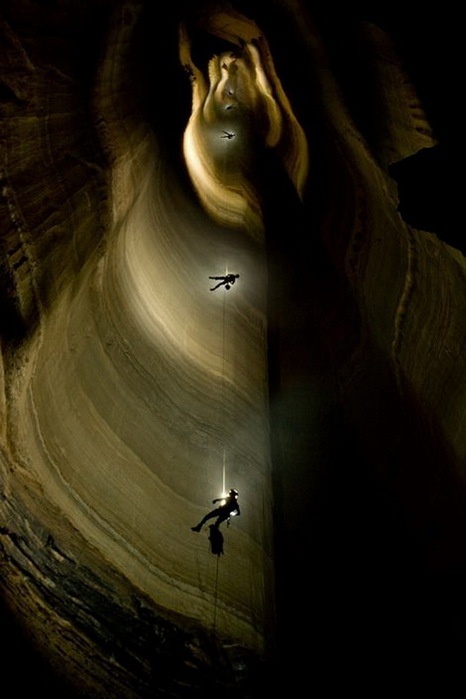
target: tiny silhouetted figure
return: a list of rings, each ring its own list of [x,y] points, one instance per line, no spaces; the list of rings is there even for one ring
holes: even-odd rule
[[[223,547],[224,539],[223,535],[219,528],[218,524],[210,524],[209,527],[209,538],[211,550],[212,554],[219,556],[224,553]]]
[[[223,129],[223,134],[225,134],[220,137],[222,138],[226,138],[229,140],[233,138],[234,138],[235,134],[234,132],[228,132],[224,130]]]
[[[221,523],[230,519],[231,516],[240,516],[240,508],[237,500],[238,498],[238,493],[235,489],[231,489],[227,497],[223,498],[217,498],[212,501],[214,503],[221,502],[222,504],[204,516],[202,520],[195,526],[191,528],[193,531],[200,532],[203,525],[206,521],[215,517],[217,518],[214,526],[218,528]]]
[[[237,278],[239,278],[239,274],[228,274],[221,276],[210,276],[209,279],[216,280],[220,280],[218,284],[211,288],[210,289],[212,292],[224,284],[226,290],[229,290],[234,283],[235,283]]]

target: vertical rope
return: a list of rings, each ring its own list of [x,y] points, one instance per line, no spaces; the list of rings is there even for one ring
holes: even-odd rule
[[[217,556],[216,571],[215,587],[214,602],[213,628],[212,629],[214,634],[216,633],[217,613],[217,608],[218,586],[219,564],[219,556]]]
[[[222,476],[222,495],[225,494],[226,482],[226,454],[225,441],[226,419],[226,409],[225,405],[226,401],[225,380],[225,340],[226,330],[225,326],[226,322],[226,291],[223,291],[222,327],[222,400],[223,430],[223,453]]]
[[[226,292],[224,291],[222,314],[222,383],[221,390],[222,396],[223,448],[222,479],[222,495],[226,494],[226,460],[225,437],[226,416],[225,405],[225,319],[226,297]],[[219,556],[217,556],[214,601],[213,626],[213,634],[217,633],[216,632],[218,601],[218,588],[219,566]]]
[[[221,389],[222,411],[222,427],[223,433],[222,437],[223,445],[222,474],[222,496],[226,494],[226,449],[225,445],[226,431],[226,392],[225,379],[226,329],[226,296],[227,290],[223,288],[222,324],[222,382]],[[219,557],[221,556],[217,555],[214,598],[213,627],[213,634],[216,634],[218,603]],[[224,154],[224,171],[226,174],[227,147],[225,147]],[[228,274],[228,265],[225,269],[225,274]]]

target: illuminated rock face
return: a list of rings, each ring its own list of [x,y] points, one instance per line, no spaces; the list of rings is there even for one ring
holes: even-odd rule
[[[385,35],[369,25],[363,40],[381,90],[380,115],[369,146],[351,115],[305,3],[272,3],[246,17],[227,5],[185,15],[175,2],[163,21],[164,39],[152,48],[148,23],[162,22],[146,2],[109,2],[60,10],[12,2],[5,8],[1,138],[6,147],[2,207],[2,443],[0,519],[3,595],[7,606],[51,663],[79,691],[95,696],[200,696],[219,688],[247,697],[264,695],[262,669],[277,661],[301,680],[313,658],[316,674],[326,653],[333,656],[332,626],[347,602],[349,566],[355,579],[365,550],[348,542],[358,517],[373,515],[368,528],[379,532],[386,512],[415,546],[421,573],[445,573],[462,566],[464,432],[461,428],[464,399],[462,329],[466,301],[463,257],[432,234],[410,229],[397,212],[397,188],[387,174],[388,165],[435,143],[427,122]],[[224,488],[237,487],[242,515],[223,528],[225,555],[212,555],[206,532],[190,531]],[[211,291],[210,275],[240,273],[234,288]],[[375,552],[381,578],[394,562]],[[296,618],[307,628],[306,644],[296,642]],[[284,31],[295,38],[293,48],[279,44]],[[330,587],[323,612],[319,607],[324,587]],[[362,620],[346,614],[341,626]],[[387,589],[373,584],[374,599]],[[197,59],[204,42],[205,63]]]
[[[39,254],[27,216],[29,202],[16,201],[14,170],[5,195],[10,212],[12,276],[18,280],[18,301],[25,297],[13,256],[16,247],[31,248],[30,267],[38,267],[38,279],[23,282],[32,301],[18,305],[32,331],[14,353],[14,367],[6,364],[8,403],[4,405],[6,442],[4,484],[6,500],[5,551],[14,558],[14,541],[24,538],[30,565],[36,565],[43,585],[60,599],[58,588],[68,586],[76,605],[84,604],[96,625],[111,625],[120,612],[138,627],[141,605],[171,622],[177,635],[216,634],[219,647],[230,646],[243,664],[249,655],[265,661],[274,646],[274,577],[272,543],[272,495],[268,416],[265,247],[250,242],[247,228],[233,233],[212,223],[178,182],[155,134],[137,113],[136,106],[124,114],[134,94],[125,81],[142,4],[130,2],[109,20],[105,55],[96,78],[94,109],[102,140],[101,150],[110,159],[108,174],[100,170],[64,203],[72,209],[68,224],[73,228],[62,248],[63,257],[79,257],[73,264],[55,258],[58,252]],[[207,527],[199,534],[190,530],[224,490],[233,486],[239,491],[242,515],[224,527],[224,555],[221,561],[210,552]],[[66,662],[85,664],[83,656],[98,655],[97,667],[77,681],[107,687],[109,669],[101,665],[101,650],[83,650],[78,631],[67,649],[62,624],[74,624],[73,603],[66,614],[46,612]],[[209,276],[240,270],[240,279],[233,290],[212,290]],[[99,212],[107,227],[103,237],[93,205],[95,180],[102,191],[107,183],[107,198]],[[32,588],[20,603],[23,614],[33,618],[40,594]],[[157,680],[145,669],[126,690],[131,696]],[[108,610],[92,608],[110,588],[122,586],[121,594],[111,591]],[[73,248],[82,228],[86,231],[88,254]],[[80,600],[96,576],[97,600]],[[117,628],[99,640],[112,647]],[[162,684],[184,681],[177,671]],[[110,652],[118,672],[125,661]],[[52,286],[43,296],[33,283]],[[80,206],[93,212],[81,223]],[[71,561],[79,572],[59,570]],[[38,122],[50,141],[56,135]],[[210,679],[189,680],[207,686]],[[49,280],[56,266],[58,279]]]
[[[296,119],[276,72],[266,39],[255,22],[234,12],[212,11],[208,14],[194,15],[194,28],[229,45],[229,50],[213,56],[208,63],[206,76],[192,58],[193,49],[189,26],[182,25],[180,33],[180,58],[192,81],[192,113],[184,133],[183,150],[192,183],[205,208],[213,218],[223,225],[247,230],[252,237],[263,239],[264,225],[260,193],[260,180],[257,176],[257,159],[262,150],[267,149],[276,153],[300,196],[306,181],[308,166],[308,149],[305,135]]]

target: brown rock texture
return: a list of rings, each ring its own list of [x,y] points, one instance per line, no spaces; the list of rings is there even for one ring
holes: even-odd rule
[[[346,27],[346,47],[365,73],[352,75],[336,34],[309,2],[171,3],[163,13],[145,0],[6,2],[0,6],[0,139],[2,151],[0,256],[1,333],[0,587],[6,616],[50,669],[62,696],[111,697],[261,697],[281,681],[292,697],[306,679],[316,684],[339,668],[350,684],[369,678],[354,659],[363,654],[376,677],[395,666],[396,674],[439,656],[438,633],[450,662],[464,614],[459,593],[465,570],[464,402],[466,269],[462,252],[430,231],[418,230],[402,219],[392,166],[438,143],[421,101],[389,34],[370,20]],[[242,515],[223,525],[224,555],[212,554],[206,530],[190,531],[222,491],[237,488]],[[235,286],[211,291],[211,276],[239,273]]]

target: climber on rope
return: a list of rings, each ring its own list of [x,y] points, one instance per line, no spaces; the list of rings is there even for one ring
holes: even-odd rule
[[[223,134],[221,137],[221,138],[225,138],[229,140],[230,140],[235,137],[235,133],[234,132],[230,132],[223,130]]]
[[[220,280],[218,284],[209,289],[213,291],[220,287],[220,286],[224,285],[226,290],[229,290],[234,283],[235,283],[237,278],[239,278],[240,274],[229,274],[221,276],[210,276],[209,279],[216,280]]]
[[[240,516],[240,508],[238,502],[238,492],[234,489],[230,489],[228,496],[221,498],[216,498],[211,502],[214,504],[220,501],[221,505],[208,513],[203,518],[197,525],[191,528],[194,532],[200,532],[205,522],[215,517],[217,518],[213,526],[218,529],[219,525],[225,521],[229,524],[230,518],[233,516]]]

